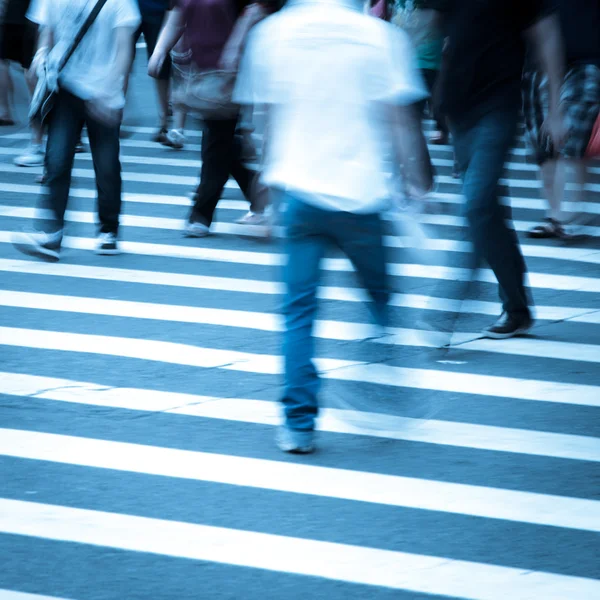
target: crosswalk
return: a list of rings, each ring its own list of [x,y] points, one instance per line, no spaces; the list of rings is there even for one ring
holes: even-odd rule
[[[199,173],[199,134],[191,130],[187,149],[176,153],[148,141],[153,128],[130,126],[122,145],[124,207],[121,257],[94,256],[94,177],[90,154],[77,155],[62,262],[49,265],[24,258],[10,246],[10,232],[45,216],[34,205],[41,188],[33,182],[38,171],[17,169],[11,162],[27,136],[21,132],[0,135],[0,565],[0,600],[158,599],[363,599],[592,600],[600,595],[600,248],[596,241],[573,247],[523,241],[538,321],[531,337],[497,342],[481,339],[477,332],[500,312],[493,273],[483,268],[470,298],[463,303],[450,284],[467,276],[465,223],[460,213],[460,186],[451,176],[452,156],[448,146],[430,149],[439,173],[435,202],[423,218],[429,237],[418,242],[391,227],[387,240],[396,292],[392,298],[393,334],[376,344],[365,341],[372,333],[362,291],[346,258],[333,254],[323,261],[316,363],[325,381],[317,453],[309,457],[281,456],[272,442],[279,419],[281,266],[286,259],[278,242],[249,237],[234,221],[248,208],[234,182],[228,183],[211,238],[186,240],[180,232]],[[544,205],[521,139],[510,157],[504,182],[517,232],[524,232],[541,218]],[[441,315],[461,309],[452,350],[439,351],[436,337],[425,336],[417,324],[424,314]],[[594,166],[588,199],[580,209],[599,215],[600,168]],[[587,228],[591,236],[600,233],[596,222]]]

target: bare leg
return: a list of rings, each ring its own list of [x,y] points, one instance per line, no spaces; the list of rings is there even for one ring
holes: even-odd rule
[[[41,146],[43,141],[43,131],[37,122],[31,123],[32,140],[32,144],[39,146]],[[32,96],[36,86],[36,82],[34,78],[31,77],[29,72],[25,71],[25,77],[30,96]]]
[[[546,199],[549,205],[548,217],[560,222],[564,219],[561,210],[561,205],[564,199],[565,183],[565,166],[563,161],[550,160],[541,165],[541,177]]]
[[[169,106],[169,80],[156,79],[156,84],[158,98],[160,127],[167,129]]]

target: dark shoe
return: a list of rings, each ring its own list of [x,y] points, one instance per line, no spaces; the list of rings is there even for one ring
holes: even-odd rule
[[[168,135],[168,131],[167,129],[163,127],[156,133],[153,139],[153,141],[154,141],[163,145],[169,145]]]
[[[115,255],[120,253],[118,245],[116,233],[100,233],[97,240],[96,254],[103,255]]]
[[[283,426],[277,429],[276,438],[276,444],[281,451],[294,454],[308,454],[314,452],[314,431],[295,431]]]
[[[531,329],[534,323],[530,315],[514,313],[512,314],[504,312],[495,324],[483,331],[484,336],[491,339],[506,339],[525,334]]]
[[[12,241],[16,249],[28,255],[33,256],[49,261],[58,261],[62,239],[62,231],[51,234],[42,231],[36,232],[35,231],[29,232],[26,231],[13,234]]]

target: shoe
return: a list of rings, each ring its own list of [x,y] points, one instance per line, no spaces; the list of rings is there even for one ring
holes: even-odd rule
[[[277,429],[276,438],[276,444],[281,451],[294,454],[308,454],[314,452],[314,431],[295,431],[283,426]]]
[[[195,238],[199,238],[208,236],[210,231],[209,227],[203,223],[199,222],[187,222],[185,227],[184,232],[185,237]]]
[[[446,134],[440,131],[435,131],[430,138],[430,142],[434,145],[447,145],[449,141],[449,137],[448,134]]]
[[[14,163],[16,166],[25,167],[36,167],[44,165],[44,152],[41,145],[31,144],[22,155],[15,158]]]
[[[12,242],[16,249],[25,254],[51,261],[58,261],[63,233],[61,229],[59,231],[51,234],[40,231],[27,232],[27,231],[13,233]]]
[[[252,211],[248,211],[244,216],[236,220],[236,223],[242,225],[251,225],[264,226],[269,224],[267,217],[262,213],[256,213]]]
[[[168,130],[164,127],[162,127],[155,135],[153,138],[153,141],[164,145],[168,145]]]
[[[101,255],[115,255],[120,253],[116,234],[111,232],[104,232],[100,233],[97,239],[96,254]]]
[[[183,149],[185,144],[186,139],[182,131],[177,129],[171,129],[166,135],[166,142],[163,144],[172,148],[177,149]]]
[[[484,336],[491,339],[506,339],[527,333],[532,327],[534,322],[530,315],[522,315],[515,313],[512,314],[504,312],[495,324],[483,331]]]

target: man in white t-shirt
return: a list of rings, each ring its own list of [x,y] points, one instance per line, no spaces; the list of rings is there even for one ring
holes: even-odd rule
[[[56,73],[58,64],[98,0],[33,0],[27,17],[40,27],[39,49],[33,64],[34,69],[46,67],[49,74],[57,78],[58,95],[47,122],[48,134],[45,162],[47,195],[43,198],[55,217],[40,232],[17,234],[14,244],[23,252],[51,260],[58,260],[63,233],[65,212],[68,200],[75,149],[84,123],[87,128],[94,167],[97,176],[98,214],[100,225],[97,248],[98,254],[117,254],[118,248],[117,239],[121,206],[121,167],[119,157],[119,132],[124,103],[124,80],[131,63],[133,35],[141,20],[136,0],[107,0],[65,67],[60,73]]]
[[[284,353],[285,369],[284,409],[287,423],[278,432],[278,445],[284,451],[300,453],[312,452],[319,382],[313,359],[312,329],[315,315],[320,261],[330,244],[337,245],[349,256],[372,299],[372,314],[379,325],[386,326],[389,289],[381,213],[389,204],[388,184],[384,160],[392,149],[396,165],[404,169],[406,183],[423,195],[432,185],[431,163],[414,105],[428,96],[416,70],[413,52],[405,34],[385,22],[362,14],[362,4],[333,0],[293,0],[281,11],[254,28],[245,54],[235,96],[242,105],[267,107],[267,133],[262,180],[285,205],[285,242],[288,259],[283,275],[286,284]]]

